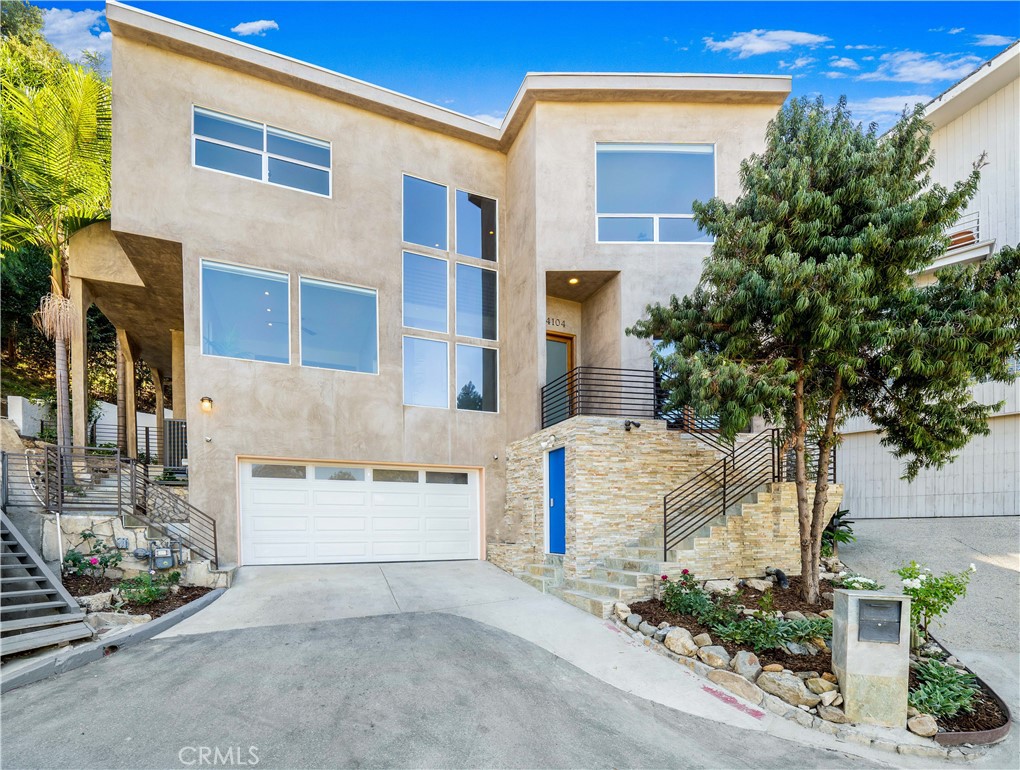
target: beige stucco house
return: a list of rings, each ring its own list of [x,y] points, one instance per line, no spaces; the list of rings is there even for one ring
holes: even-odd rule
[[[515,571],[588,541],[591,548],[630,545],[661,522],[664,495],[720,457],[716,449],[693,436],[669,431],[657,416],[648,343],[624,335],[648,304],[693,289],[711,245],[690,218],[692,199],[737,196],[739,161],[763,146],[765,127],[791,90],[789,77],[688,74],[528,74],[499,127],[358,80],[112,2],[106,12],[113,35],[113,194],[111,222],[82,231],[71,244],[72,287],[79,309],[95,301],[120,330],[122,348],[170,385],[174,417],[186,421],[190,502],[216,519],[221,565],[487,558]],[[74,382],[81,390],[88,356],[81,334],[73,347]],[[657,447],[669,455],[656,466],[615,464]],[[583,453],[608,462],[584,482],[575,473]],[[591,558],[566,565],[567,576],[592,576]],[[614,535],[601,539],[583,534],[585,516]],[[549,476],[549,455],[565,449],[560,479]],[[627,504],[613,528],[594,514]],[[84,444],[85,415],[75,415],[76,444]],[[592,493],[604,500],[583,510],[578,500]],[[570,520],[550,533],[554,516]]]

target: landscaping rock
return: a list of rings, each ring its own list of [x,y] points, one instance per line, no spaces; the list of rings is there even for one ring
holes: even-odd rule
[[[825,640],[820,637],[816,637],[811,639],[811,644],[821,650],[825,650],[829,648]]]
[[[663,642],[667,649],[677,654],[689,657],[695,656],[699,648],[693,639],[692,635],[687,629],[680,627],[676,627],[668,632]]]
[[[836,691],[836,685],[821,678],[812,678],[805,681],[806,687],[813,693],[819,695]]]
[[[945,661],[945,663],[956,668],[963,669],[965,665],[954,656],[949,656]]]
[[[915,708],[911,706],[908,706],[907,714],[908,718],[917,716],[921,713]]]
[[[821,595],[822,598],[829,602],[833,602],[834,596],[833,592],[829,591],[830,592],[823,592]]]
[[[638,631],[646,636],[654,636],[658,629],[654,626],[649,623],[643,621],[639,624]]]
[[[664,621],[659,624],[658,623],[657,629],[661,630],[663,629],[667,629],[671,626],[668,622]]]
[[[808,650],[802,645],[795,642],[786,642],[785,646],[789,653],[795,655],[808,655]]]
[[[721,646],[714,645],[702,647],[698,650],[698,657],[706,664],[716,669],[728,669],[730,662],[730,657],[727,651]]]
[[[820,693],[821,703],[822,706],[831,706],[836,699],[840,695],[836,690]]]
[[[830,609],[826,609],[819,613],[820,617],[825,618],[832,618],[834,614],[834,610]]]
[[[756,705],[760,705],[764,697],[764,692],[754,684],[738,674],[728,671],[718,669],[710,671],[707,675],[708,679],[736,695]]]
[[[821,614],[809,611],[805,611],[803,614],[806,619],[815,620],[822,620],[823,618]]]
[[[910,731],[923,737],[931,737],[938,733],[938,727],[936,721],[931,715],[925,714],[919,714],[918,716],[912,717],[907,721],[907,726]]]
[[[817,655],[820,649],[813,644],[808,642],[804,642],[803,646],[807,654],[811,656]]]
[[[765,593],[764,592],[771,589],[773,583],[760,579],[753,578],[745,580],[745,585],[750,588],[759,592]]]
[[[841,694],[837,694],[831,705],[836,706],[840,706],[843,704],[844,700]]]
[[[76,602],[87,612],[99,612],[110,608],[113,600],[113,591],[108,591],[91,595],[76,597]]]
[[[731,664],[733,671],[750,682],[755,682],[763,670],[758,657],[752,652],[741,650],[736,653]]]
[[[708,633],[703,633],[693,637],[693,641],[698,647],[702,647],[709,646],[713,645],[713,641],[711,637]]]
[[[729,595],[735,595],[740,591],[736,580],[730,580],[711,580],[706,582],[704,586],[704,590],[712,594]]]
[[[654,635],[654,639],[658,642],[664,642],[665,638],[672,629],[667,623],[667,626],[663,628],[658,629]]]
[[[814,671],[804,671],[802,672],[796,672],[794,675],[801,679],[803,682],[809,679],[818,678],[819,676],[818,672]]]
[[[621,602],[617,602],[614,606],[614,611],[618,619],[625,622],[627,618],[631,613],[629,606]]]
[[[836,573],[831,572],[827,571],[820,571],[819,576],[819,580],[825,580],[832,581],[836,577]]]
[[[820,698],[808,690],[800,679],[790,674],[765,672],[758,679],[756,683],[759,688],[778,697],[794,706],[805,705],[809,707],[814,707],[820,702]]]
[[[817,708],[817,714],[820,718],[832,723],[841,724],[847,724],[849,721],[842,710],[832,706],[820,705]]]
[[[833,674],[829,672],[825,672],[821,674],[821,678],[829,682],[833,683],[837,683],[838,681],[837,677]]]
[[[125,613],[109,612],[97,612],[87,614],[85,619],[86,623],[94,629],[116,627],[131,625],[139,625],[148,622],[152,619],[150,615],[146,614],[140,615],[133,615]]]
[[[633,630],[638,630],[639,627],[642,621],[642,616],[632,613],[626,617],[626,625]]]
[[[764,672],[774,673],[778,673],[783,671],[783,666],[779,664],[769,664],[763,667]]]
[[[788,620],[805,620],[806,618],[804,614],[798,611],[790,611],[785,613],[785,618]]]

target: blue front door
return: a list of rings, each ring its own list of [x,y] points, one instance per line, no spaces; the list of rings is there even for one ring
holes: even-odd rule
[[[549,497],[548,506],[549,552],[553,554],[565,554],[565,450],[561,448],[550,452],[548,456],[548,485]]]

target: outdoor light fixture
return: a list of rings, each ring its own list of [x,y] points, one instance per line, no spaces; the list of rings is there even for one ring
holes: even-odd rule
[[[572,285],[575,285],[579,283],[579,278],[575,277],[570,277],[572,278],[568,279],[568,283]]]
[[[629,432],[633,428],[640,428],[640,423],[636,421],[628,419],[629,420],[625,420],[624,425],[625,430]]]
[[[200,406],[202,411],[208,413],[212,411],[213,405],[213,399],[207,396],[203,396],[200,400]]]
[[[540,443],[541,448],[544,450],[549,448],[555,443],[556,439],[555,435],[551,435],[545,440]]]

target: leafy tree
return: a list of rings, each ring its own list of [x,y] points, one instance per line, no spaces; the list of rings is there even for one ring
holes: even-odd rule
[[[50,262],[51,293],[42,298],[37,316],[40,327],[55,342],[58,442],[70,444],[70,413],[67,353],[73,310],[70,305],[66,272],[68,239],[80,228],[109,216],[110,184],[110,85],[95,70],[65,61],[60,55],[35,55],[19,38],[4,38],[0,60],[5,65],[1,81],[4,121],[2,155],[3,165],[2,248],[6,253],[29,246],[45,250]],[[39,49],[38,39],[31,44]]]
[[[41,36],[43,25],[43,17],[42,10],[24,0],[4,0],[2,14],[0,18],[0,35],[5,40],[14,39],[26,44],[31,44]]]
[[[471,380],[462,387],[458,394],[457,399],[457,407],[460,409],[481,411],[483,408],[483,398]]]
[[[947,249],[946,229],[958,219],[978,186],[980,158],[967,178],[948,188],[930,184],[930,132],[920,106],[903,115],[891,133],[881,138],[853,122],[843,99],[831,110],[820,101],[796,100],[787,105],[769,126],[765,151],[741,163],[742,194],[732,205],[717,199],[694,204],[696,223],[716,240],[694,293],[647,309],[649,318],[639,321],[629,333],[674,344],[673,352],[658,357],[670,385],[670,407],[691,406],[700,414],[719,414],[722,433],[731,438],[756,414],[781,427],[785,445],[794,447],[804,600],[818,602],[818,567],[828,488],[829,457],[847,417],[862,415],[872,420],[895,455],[905,461],[905,478],[913,478],[921,467],[943,467],[972,436],[987,433],[987,419],[999,406],[975,403],[970,386],[974,379],[1012,380],[1007,359],[1020,353],[1020,253],[1009,247],[978,265],[942,269],[935,284],[919,288],[913,277]],[[808,442],[816,445],[821,459],[810,491],[806,459]]]

